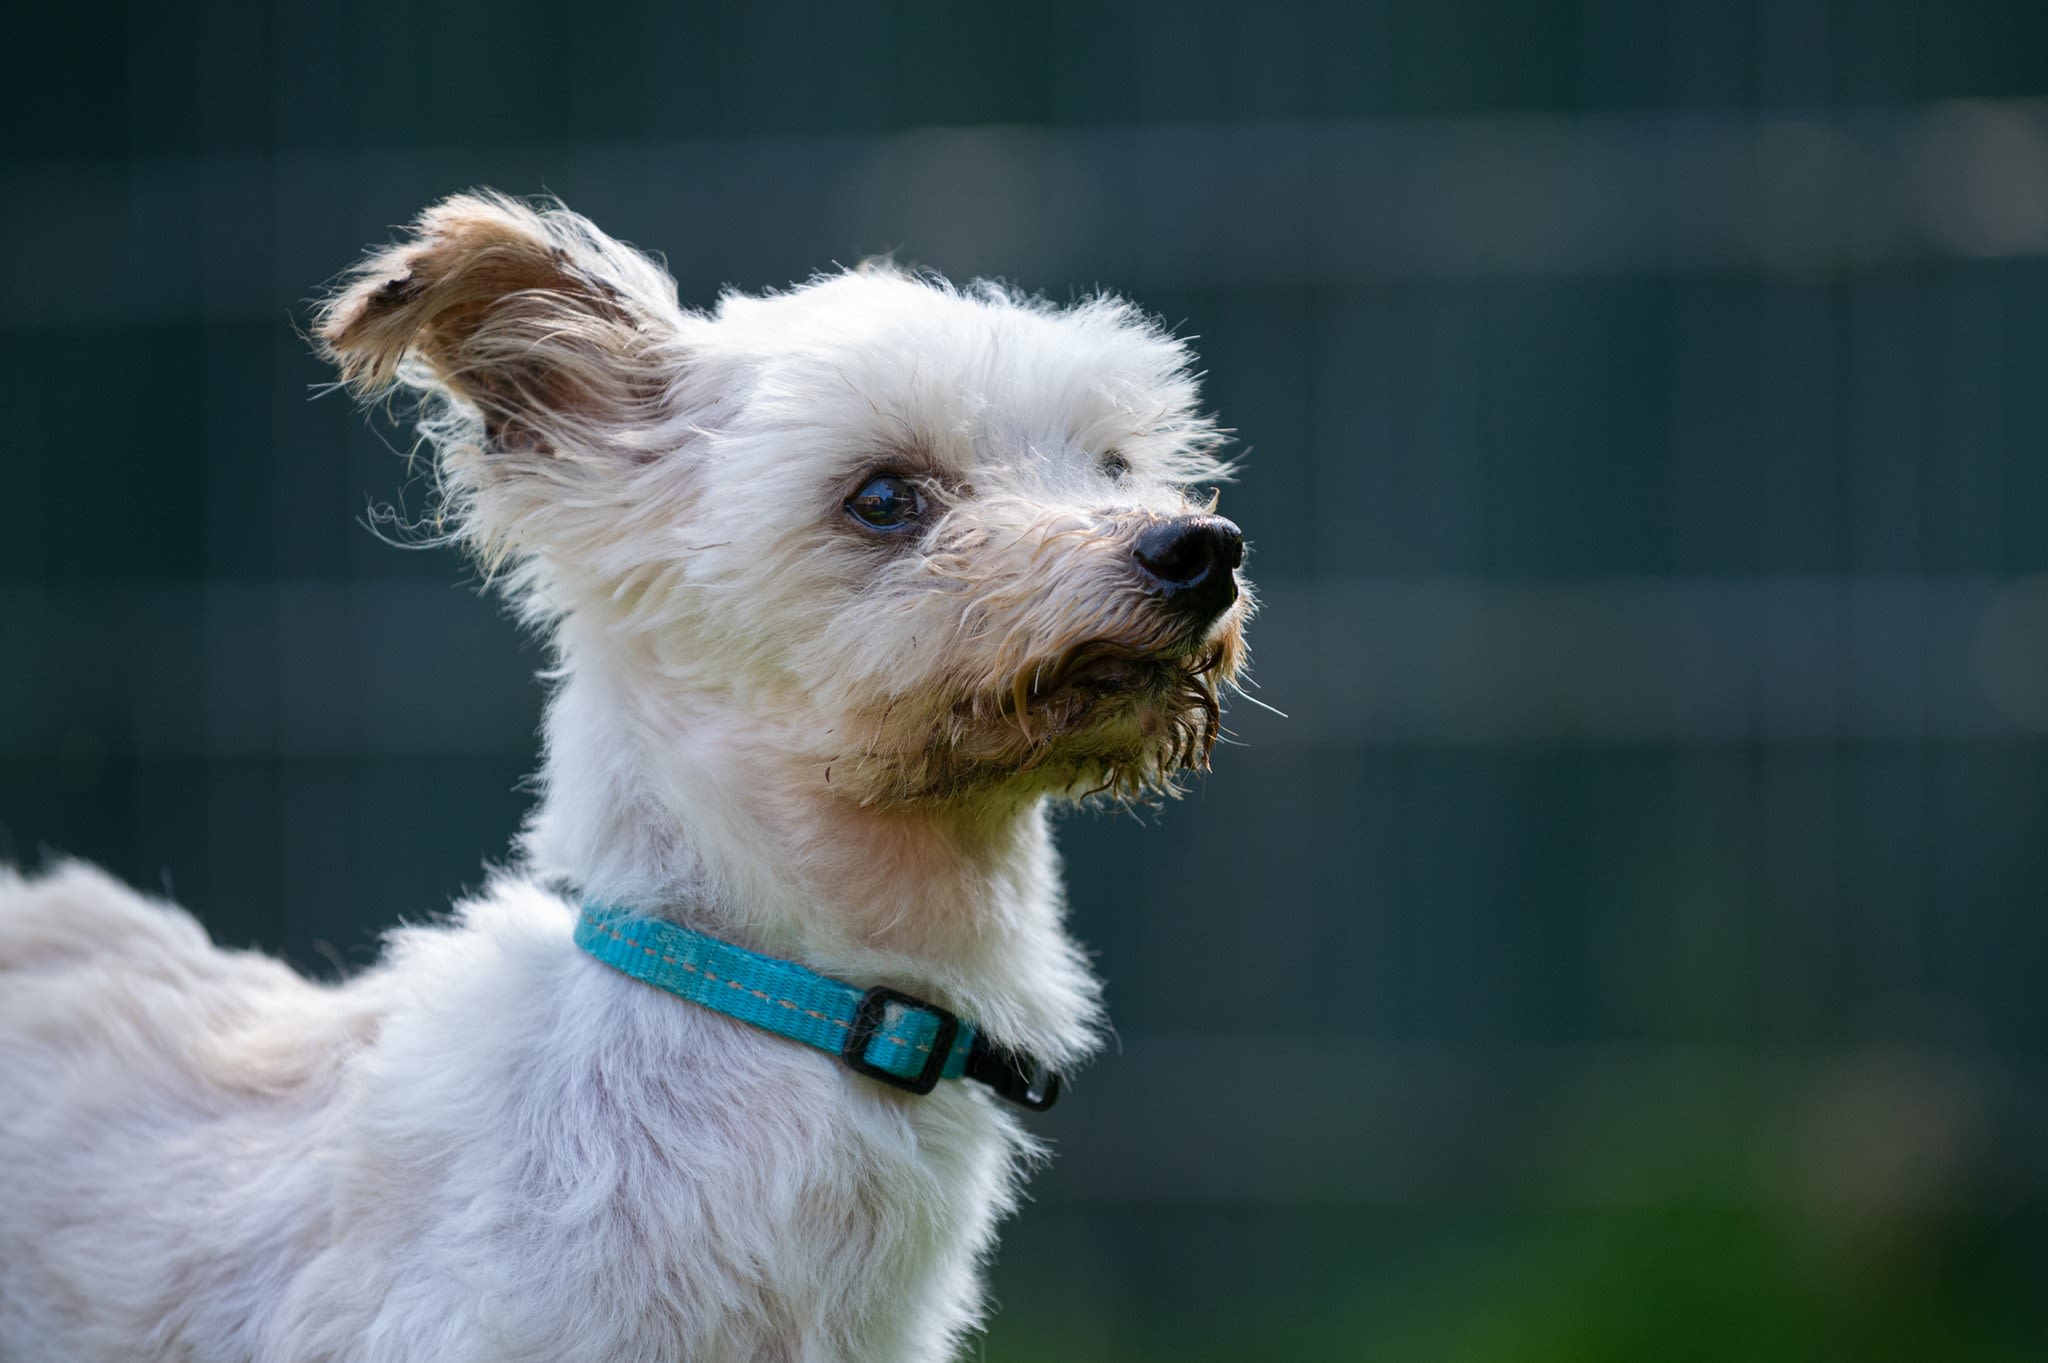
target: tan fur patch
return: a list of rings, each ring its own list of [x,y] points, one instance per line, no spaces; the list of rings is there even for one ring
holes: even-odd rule
[[[421,214],[412,240],[371,257],[320,311],[316,334],[348,385],[369,396],[398,383],[406,359],[422,359],[446,390],[480,409],[493,442],[553,447],[544,437],[548,416],[608,415],[644,406],[654,394],[631,385],[652,338],[619,289],[579,257],[573,235],[524,205],[495,196],[463,195],[446,200]]]

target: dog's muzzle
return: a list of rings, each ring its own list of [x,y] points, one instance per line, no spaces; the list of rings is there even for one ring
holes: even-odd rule
[[[1133,561],[1150,588],[1170,609],[1201,626],[1213,621],[1236,601],[1238,590],[1235,574],[1243,559],[1243,534],[1238,526],[1221,516],[1203,515],[1163,520],[1141,531],[1133,546]]]

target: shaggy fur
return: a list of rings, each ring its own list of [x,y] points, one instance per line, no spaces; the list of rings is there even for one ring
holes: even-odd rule
[[[1056,308],[986,284],[964,290],[880,264],[691,313],[659,266],[562,208],[465,195],[428,210],[403,243],[371,257],[321,311],[318,341],[359,393],[414,395],[443,489],[440,525],[472,548],[554,650],[540,802],[510,874],[443,924],[394,931],[380,965],[335,987],[309,983],[267,957],[216,949],[190,918],[76,864],[31,881],[0,871],[0,1359],[250,1361],[917,1360],[949,1358],[981,1312],[978,1266],[1034,1146],[1011,1110],[969,1082],[916,1098],[610,971],[569,940],[578,896],[632,905],[861,984],[888,984],[957,1010],[1002,1042],[1070,1068],[1095,1045],[1098,989],[1065,931],[1048,804],[1165,790],[1215,742],[1218,691],[1240,664],[1248,596],[1191,630],[1131,566],[1137,535],[1193,513],[1221,473],[1184,346],[1114,298]],[[844,507],[880,471],[915,480],[927,512],[909,531],[878,534]]]

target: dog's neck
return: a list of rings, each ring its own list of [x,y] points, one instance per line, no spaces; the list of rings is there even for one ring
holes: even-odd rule
[[[533,873],[588,897],[651,912],[859,984],[889,984],[953,1009],[1005,1042],[1063,1064],[1093,1047],[1098,989],[1062,924],[1062,893],[1043,798],[1022,798],[967,808],[867,808],[834,789],[817,762],[788,756],[781,741],[743,715],[631,684],[616,667],[570,650],[546,720],[541,802],[529,824],[523,849]]]

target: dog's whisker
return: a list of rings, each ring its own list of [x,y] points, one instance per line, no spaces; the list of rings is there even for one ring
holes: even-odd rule
[[[1278,717],[1285,719],[1290,717],[1287,713],[1251,694],[1247,691],[1233,683],[1232,689],[1235,694],[1245,701],[1271,713]]]

